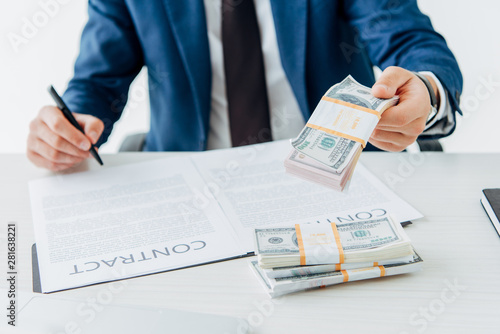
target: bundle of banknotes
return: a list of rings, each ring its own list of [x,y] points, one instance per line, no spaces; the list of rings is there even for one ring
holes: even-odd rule
[[[285,160],[286,171],[301,178],[342,191],[346,188],[362,151],[384,111],[398,103],[400,97],[396,96],[390,99],[380,99],[373,96],[370,88],[360,84],[349,75],[346,79],[330,88],[323,97],[298,137],[291,141],[293,149]]]
[[[399,223],[395,223],[389,216],[377,219],[337,223],[326,221],[309,224],[296,224],[296,226],[259,229],[255,229],[255,240],[257,260],[251,261],[250,265],[269,294],[274,297],[289,293],[346,282],[413,272],[421,269],[423,261],[414,250],[408,237]]]

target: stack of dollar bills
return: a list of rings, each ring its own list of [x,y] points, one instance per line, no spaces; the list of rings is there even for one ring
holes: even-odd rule
[[[409,239],[399,223],[395,223],[389,216],[377,219],[336,223],[321,221],[314,223],[298,224],[294,226],[259,229],[255,229],[255,247],[258,261],[252,260],[250,265],[270,296],[275,297],[294,292],[353,281],[408,273],[420,270],[423,262],[413,248]]]
[[[398,103],[399,97],[394,97],[390,99],[380,99],[373,96],[370,88],[360,84],[353,77],[349,76],[328,90],[319,103],[305,126],[297,138],[291,141],[293,148],[284,163],[286,171],[301,178],[342,191],[346,188],[362,151],[384,111]]]

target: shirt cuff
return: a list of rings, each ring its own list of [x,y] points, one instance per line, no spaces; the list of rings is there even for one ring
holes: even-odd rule
[[[448,98],[448,94],[446,93],[444,88],[439,79],[431,72],[425,71],[420,72],[420,74],[428,76],[432,78],[436,84],[439,92],[440,98],[440,104],[436,116],[428,123],[426,125],[424,132],[429,129],[438,121],[449,116],[452,112],[450,103]]]

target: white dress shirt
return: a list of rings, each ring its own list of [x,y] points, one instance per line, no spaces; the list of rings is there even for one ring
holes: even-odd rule
[[[271,128],[273,140],[287,139],[296,137],[304,126],[305,122],[296,99],[281,62],[271,7],[270,0],[254,0],[258,23],[261,34],[261,40],[271,122]],[[221,0],[204,0],[206,15],[212,74],[211,110],[210,115],[210,130],[208,138],[207,149],[227,148],[232,147],[225,84],[221,27],[222,12],[221,7]],[[435,80],[438,86],[441,98],[440,108],[432,123],[427,125],[426,129],[430,128],[435,122],[445,117],[451,110],[443,87],[437,78],[430,72],[422,72],[422,74],[429,75]]]

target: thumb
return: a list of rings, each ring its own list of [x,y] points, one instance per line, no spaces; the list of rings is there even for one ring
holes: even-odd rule
[[[104,123],[98,118],[90,115],[74,113],[74,116],[84,131],[85,135],[90,139],[93,144],[95,144],[101,136],[104,129]]]
[[[374,97],[385,99],[391,98],[395,96],[399,88],[412,78],[413,74],[405,69],[398,67],[391,66],[385,69],[380,77],[377,81],[372,88],[372,93]]]

